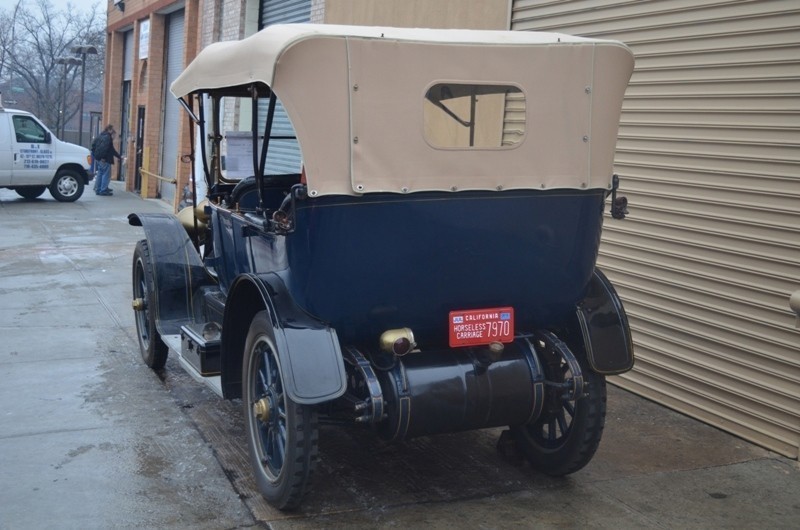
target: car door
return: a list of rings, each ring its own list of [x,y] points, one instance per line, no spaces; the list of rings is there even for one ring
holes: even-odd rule
[[[13,162],[12,140],[10,132],[10,121],[8,115],[4,112],[0,112],[0,186],[8,186],[11,182],[11,173]]]
[[[32,116],[21,114],[11,114],[12,132],[12,155],[13,159],[11,181],[12,186],[29,185],[46,185],[50,183],[54,174],[54,152],[51,133]]]

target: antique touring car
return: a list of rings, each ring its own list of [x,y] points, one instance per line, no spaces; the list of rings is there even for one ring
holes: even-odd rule
[[[246,40],[208,45],[170,87],[190,115],[197,133],[195,164],[205,177],[206,199],[178,215],[131,214],[130,223],[144,228],[145,239],[137,244],[133,260],[133,302],[142,356],[152,369],[161,369],[171,351],[183,367],[226,399],[242,399],[254,477],[264,497],[281,510],[298,506],[316,464],[319,422],[363,426],[390,440],[506,425],[513,444],[537,470],[554,475],[570,474],[588,464],[598,446],[605,421],[605,375],[628,371],[634,363],[630,332],[620,298],[596,264],[605,204],[610,195],[612,217],[624,218],[625,200],[617,196],[612,164],[623,95],[633,67],[632,53],[621,43],[546,33],[408,29],[299,24],[269,27]],[[278,122],[291,124],[290,134],[277,128]],[[299,144],[294,162],[286,153]]]

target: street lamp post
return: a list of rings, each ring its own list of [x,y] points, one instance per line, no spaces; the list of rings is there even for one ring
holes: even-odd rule
[[[55,59],[55,63],[64,65],[64,74],[62,80],[60,118],[61,126],[60,137],[63,139],[65,133],[66,117],[66,80],[69,68],[72,65],[81,64],[81,60],[74,57],[59,57]],[[57,126],[56,133],[59,133]]]
[[[79,125],[79,140],[78,144],[82,146],[83,122],[83,116],[85,89],[85,76],[86,54],[97,54],[99,50],[94,46],[82,45],[80,46],[75,46],[71,48],[72,52],[81,55],[82,68],[81,77]]]

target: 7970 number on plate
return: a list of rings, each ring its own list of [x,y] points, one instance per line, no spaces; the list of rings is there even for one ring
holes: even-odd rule
[[[472,346],[489,344],[494,342],[507,343],[514,342],[514,311],[512,307],[495,308],[453,311],[449,312],[449,343],[450,347]]]

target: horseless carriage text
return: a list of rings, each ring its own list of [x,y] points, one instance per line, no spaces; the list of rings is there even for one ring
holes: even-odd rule
[[[407,29],[298,24],[270,27],[245,40],[208,45],[170,87],[189,113],[198,132],[196,166],[204,172],[208,198],[179,215],[131,214],[130,223],[144,228],[146,238],[136,245],[133,262],[133,303],[143,359],[152,369],[162,368],[171,350],[183,367],[226,399],[242,399],[254,475],[264,497],[281,510],[298,506],[316,463],[319,422],[364,426],[389,440],[508,425],[515,447],[539,470],[556,476],[574,472],[589,463],[600,441],[605,418],[605,375],[628,371],[634,364],[630,333],[623,307],[610,282],[595,268],[606,199],[611,195],[613,217],[624,217],[624,198],[617,198],[612,165],[622,98],[634,64],[630,51],[620,43],[550,33]],[[292,173],[280,169],[273,155],[295,142],[303,156]],[[292,135],[276,132],[280,120],[292,123]]]

